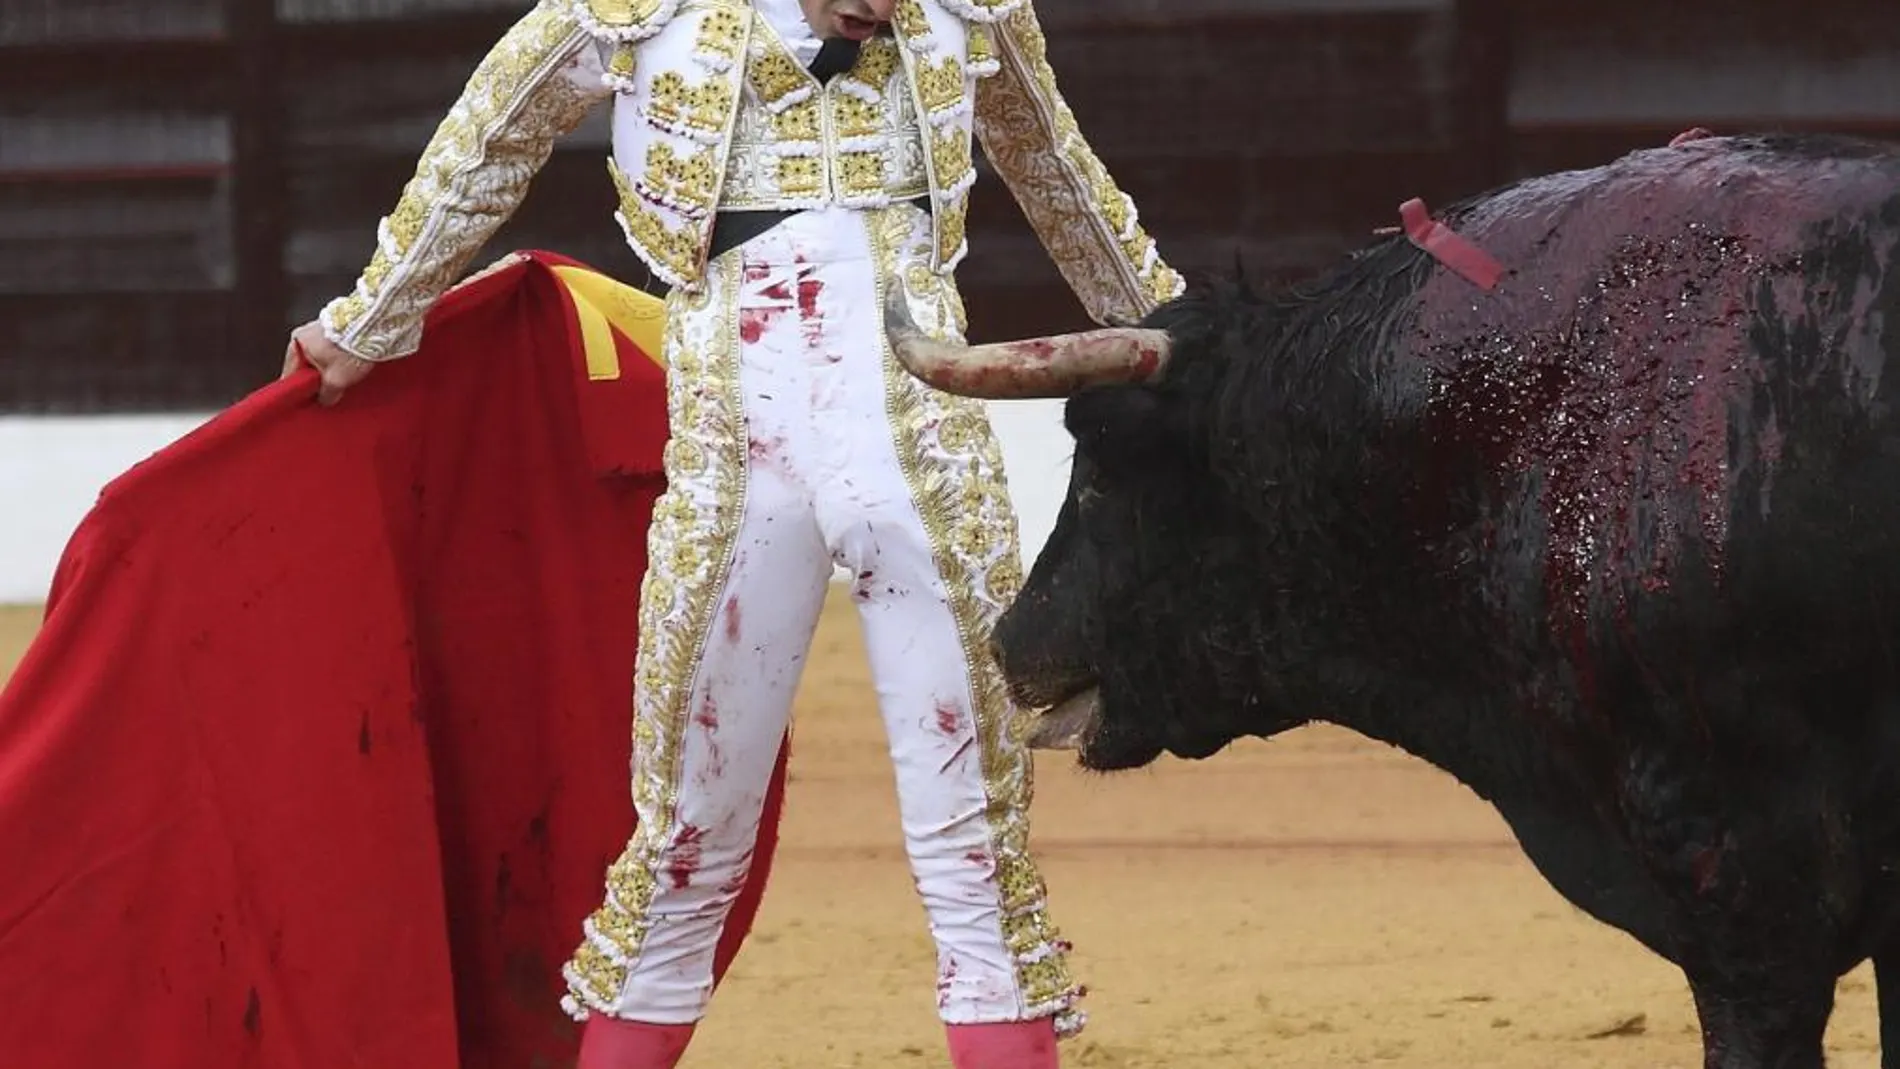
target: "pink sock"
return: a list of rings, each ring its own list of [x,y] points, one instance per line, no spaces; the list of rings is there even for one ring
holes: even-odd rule
[[[1057,1040],[1052,1017],[1030,1021],[976,1024],[947,1025],[951,1061],[954,1069],[1058,1069]]]
[[[659,1025],[615,1019],[595,1012],[586,1021],[576,1069],[673,1069],[682,1057],[695,1030],[695,1025]]]

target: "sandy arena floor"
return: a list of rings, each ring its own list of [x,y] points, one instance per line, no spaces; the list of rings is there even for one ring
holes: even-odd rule
[[[1678,974],[1625,937],[1570,909],[1529,867],[1495,815],[1450,778],[1411,758],[1335,729],[1311,729],[1269,744],[1244,744],[1197,766],[1177,761],[1111,780],[1077,774],[1063,758],[1041,759],[1035,829],[1060,924],[1077,945],[1077,965],[1092,990],[1090,1030],[1066,1047],[1065,1066],[1093,1069],[1320,1067],[1375,1064],[1433,1069],[1630,1069],[1701,1064],[1692,1010]],[[938,1069],[948,1065],[934,1012],[933,957],[902,855],[893,790],[851,605],[841,598],[829,605],[798,703],[799,725],[783,855],[756,931],[685,1063],[685,1069]],[[1871,973],[1864,968],[1844,980],[1829,1043],[1835,1069],[1871,1069],[1878,1064]],[[0,610],[0,676],[11,670],[38,620],[37,611]]]

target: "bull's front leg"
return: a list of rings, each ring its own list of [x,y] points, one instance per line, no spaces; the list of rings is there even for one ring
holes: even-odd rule
[[[1823,1069],[1825,1063],[1823,1040],[1834,1002],[1834,977],[1781,975],[1768,984],[1739,984],[1689,978],[1701,1027],[1705,1069]]]

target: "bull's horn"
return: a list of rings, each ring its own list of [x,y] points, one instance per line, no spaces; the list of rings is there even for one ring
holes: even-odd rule
[[[1094,727],[1099,711],[1099,688],[1091,687],[1041,714],[1031,728],[1028,737],[1028,744],[1032,749],[1066,750],[1080,750],[1083,739]]]
[[[884,317],[895,357],[910,374],[938,390],[967,397],[991,399],[1065,398],[1086,385],[1149,381],[1163,369],[1169,354],[1169,337],[1164,330],[1132,327],[1113,327],[1056,336],[973,346],[948,343],[927,336],[912,319],[902,287],[892,286],[885,300]]]

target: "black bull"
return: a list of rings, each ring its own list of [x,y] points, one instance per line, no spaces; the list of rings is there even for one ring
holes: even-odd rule
[[[1872,957],[1879,985],[1885,1067],[1900,1066],[1900,357],[1900,149],[1830,138],[1713,138],[1635,154],[1600,169],[1532,179],[1452,207],[1440,217],[1509,269],[1495,293],[1481,291],[1396,236],[1297,287],[1259,295],[1238,280],[1198,286],[1136,327],[967,349],[931,342],[894,320],[897,353],[914,374],[944,388],[990,398],[1069,395],[1064,422],[1077,443],[1071,484],[1053,533],[994,637],[1012,691],[1028,706],[1060,705],[1036,727],[1039,744],[1075,746],[1084,766],[1102,771],[1213,754],[1230,742],[1324,719],[1391,743],[1449,772],[1497,808],[1536,867],[1566,899],[1681,967],[1692,987],[1710,1067],[1818,1067],[1838,976]]]

